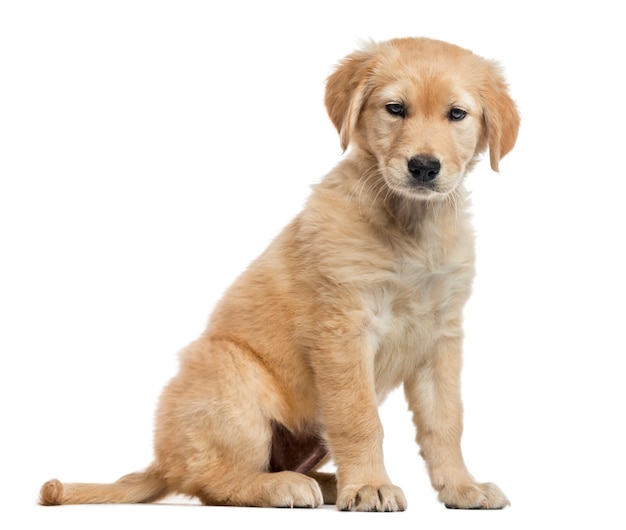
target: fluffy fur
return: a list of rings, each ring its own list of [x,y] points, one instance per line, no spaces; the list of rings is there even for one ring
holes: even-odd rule
[[[463,178],[487,148],[493,170],[515,143],[520,119],[497,65],[466,50],[443,42],[418,37],[371,44],[345,58],[328,80],[325,100],[328,112],[348,153],[315,189],[304,209],[230,288],[214,312],[204,334],[182,352],[180,370],[163,391],[157,415],[154,462],[146,471],[129,475],[112,484],[74,484],[49,481],[41,489],[41,504],[153,502],[172,492],[198,497],[205,504],[253,506],[314,506],[334,502],[340,510],[404,511],[407,503],[401,489],[390,482],[383,462],[382,445],[383,431],[376,408],[390,391],[402,384],[417,428],[417,440],[439,499],[451,508],[503,508],[509,501],[495,485],[477,483],[467,471],[461,452],[462,410],[460,387],[463,306],[469,295],[474,271],[474,251]],[[315,471],[331,457],[337,466],[336,476]]]

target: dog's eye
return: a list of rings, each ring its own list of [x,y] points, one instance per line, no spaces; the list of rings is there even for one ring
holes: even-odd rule
[[[386,111],[395,116],[405,117],[406,113],[406,110],[404,105],[400,103],[390,103],[386,105]]]
[[[454,121],[458,121],[462,120],[466,117],[467,113],[467,112],[459,108],[452,108],[449,113],[449,116],[450,120]]]

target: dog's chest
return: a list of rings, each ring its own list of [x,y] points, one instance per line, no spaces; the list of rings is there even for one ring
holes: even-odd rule
[[[435,265],[413,256],[405,256],[395,262],[385,281],[373,285],[363,294],[363,305],[366,316],[366,341],[374,356],[377,393],[382,397],[390,390],[400,384],[408,371],[414,370],[425,356],[435,355],[440,338],[454,332],[451,327],[460,323],[460,313],[469,293],[474,270],[466,264],[452,260],[439,262]]]
[[[454,272],[442,270],[429,271],[418,262],[399,262],[388,275],[387,280],[371,286],[364,295],[364,308],[368,317],[368,331],[376,350],[383,346],[400,344],[405,342],[407,338],[419,336],[423,341],[428,338],[425,334],[434,325],[436,318],[444,308],[451,281],[455,281]]]

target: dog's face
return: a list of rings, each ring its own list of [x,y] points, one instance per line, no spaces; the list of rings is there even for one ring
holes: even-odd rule
[[[476,161],[479,154],[489,146],[493,170],[497,170],[499,161],[514,145],[519,125],[519,116],[502,77],[495,65],[457,46],[428,39],[396,39],[348,56],[328,80],[326,98],[327,111],[340,134],[343,149],[351,143],[375,156],[382,177],[388,188],[405,196],[420,199],[443,198],[456,188],[466,173]]]

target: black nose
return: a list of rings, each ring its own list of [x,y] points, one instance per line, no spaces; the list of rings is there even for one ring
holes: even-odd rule
[[[441,168],[441,164],[437,158],[430,156],[415,155],[408,162],[408,169],[412,177],[418,181],[423,182],[428,182],[434,180],[437,176]]]

